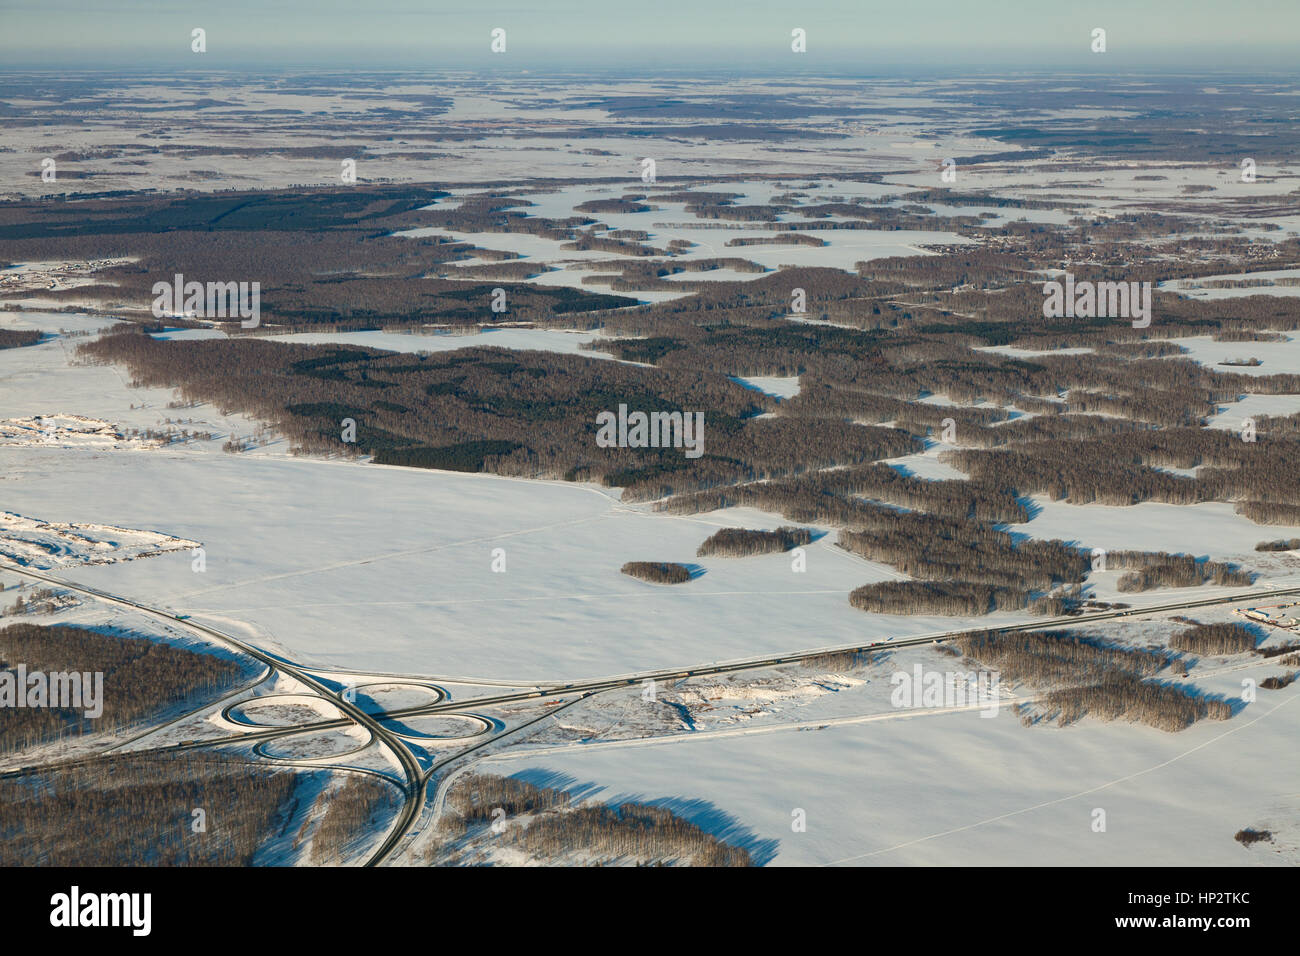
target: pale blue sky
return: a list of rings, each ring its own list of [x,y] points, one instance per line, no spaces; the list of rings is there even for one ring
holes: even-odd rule
[[[1189,73],[1255,69],[1293,71],[1300,54],[1300,0],[783,0],[540,0],[497,3],[481,0],[0,0],[0,65],[15,68],[198,66],[214,69],[267,67],[472,68],[652,68],[877,73],[956,69],[1172,70]],[[200,63],[188,48],[192,28],[207,29],[209,50]],[[790,30],[796,26],[808,31],[808,54],[796,58],[790,51]],[[1093,27],[1107,29],[1108,49],[1105,62],[1088,49]],[[494,26],[507,29],[506,57],[489,54],[489,33]]]

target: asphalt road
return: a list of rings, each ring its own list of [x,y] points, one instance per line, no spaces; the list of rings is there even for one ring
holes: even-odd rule
[[[365,865],[373,866],[385,861],[422,814],[428,782],[438,770],[550,716],[554,710],[464,748],[422,771],[412,751],[399,736],[383,725],[385,720],[444,713],[455,714],[474,708],[551,697],[574,698],[561,705],[567,707],[595,693],[643,683],[750,670],[804,661],[833,653],[848,653],[933,644],[964,634],[1021,632],[1067,627],[1124,617],[1140,617],[1201,607],[1259,601],[1263,599],[1300,594],[1300,587],[1254,590],[1216,597],[1053,618],[1026,623],[942,632],[901,639],[803,650],[783,655],[719,662],[687,668],[663,669],[522,690],[387,711],[367,712],[344,699],[307,671],[211,627],[167,611],[5,563],[5,569],[107,602],[122,605],[191,629],[227,645],[308,686],[343,711],[346,717],[158,748],[164,751],[265,740],[305,732],[359,724],[394,755],[405,775],[403,807],[397,822]],[[0,774],[7,777],[34,772],[44,768],[23,768]]]
[[[24,569],[5,564],[6,569],[111,603],[127,606],[139,611],[191,629],[227,645],[308,686],[343,711],[348,719],[366,728],[377,742],[391,750],[405,774],[403,806],[396,825],[366,865],[375,865],[386,857],[418,816],[423,802],[424,778],[415,756],[401,739],[374,717],[330,690],[323,682],[294,665],[220,631],[187,618],[182,620],[175,614],[91,588],[74,584]],[[333,724],[346,726],[347,719]]]

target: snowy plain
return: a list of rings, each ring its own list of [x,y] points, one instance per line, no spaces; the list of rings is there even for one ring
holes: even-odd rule
[[[510,682],[567,681],[1022,620],[1013,614],[971,620],[862,614],[845,599],[854,586],[903,575],[836,549],[833,528],[807,548],[807,572],[794,572],[789,554],[743,559],[696,559],[695,547],[720,526],[775,528],[782,518],[742,508],[691,516],[662,516],[601,486],[416,470],[293,456],[279,439],[237,456],[219,450],[224,436],[257,432],[260,424],[204,406],[174,409],[171,390],[131,388],[122,369],[74,364],[70,331],[92,331],[110,320],[32,313],[0,317],[5,327],[40,327],[51,335],[40,345],[0,352],[0,412],[5,419],[77,415],[143,431],[180,416],[218,438],[176,445],[31,441],[0,445],[3,510],[42,521],[114,526],[202,543],[207,570],[196,573],[187,551],[59,570],[67,579],[188,614],[307,666]],[[900,649],[857,680],[811,699],[761,706],[738,719],[646,741],[614,740],[544,744],[491,756],[478,769],[576,789],[590,799],[659,802],[750,849],[759,863],[800,864],[1297,862],[1300,769],[1277,761],[1300,729],[1296,687],[1268,693],[1224,723],[1203,722],[1179,734],[1089,720],[1070,728],[1022,727],[1008,707],[989,721],[971,712],[898,712],[881,697],[891,672],[919,661],[942,667],[931,649]],[[1300,534],[1300,528],[1256,527],[1224,505],[1100,507],[1033,499],[1032,520],[1009,531],[1093,547],[1169,549],[1266,568],[1270,584],[1300,582],[1298,562],[1252,551],[1258,540]],[[406,351],[485,342],[577,352],[586,335],[505,329],[477,336],[346,334],[295,340],[348,341]],[[617,572],[627,560],[671,560],[702,565],[705,573],[677,589],[645,584]],[[1240,671],[1260,676],[1274,671],[1256,662],[1217,661],[1191,673],[1196,687],[1230,697],[1240,693]],[[934,447],[889,463],[925,478],[956,477]],[[283,756],[343,755],[343,740],[293,740]],[[1278,834],[1271,847],[1245,850],[1230,835],[1243,826],[1269,826]],[[798,381],[754,378],[751,387],[793,395]],[[1112,571],[1096,574],[1097,597],[1117,600]],[[1104,835],[1088,826],[1097,807],[1112,821]],[[807,815],[806,833],[790,829],[797,808]],[[504,549],[506,573],[491,571],[496,548]],[[596,705],[595,717],[620,704],[611,697]],[[1169,591],[1128,601],[1169,601]],[[1164,640],[1158,626],[1144,640]]]

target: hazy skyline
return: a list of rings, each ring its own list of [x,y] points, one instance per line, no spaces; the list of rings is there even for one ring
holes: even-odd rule
[[[365,4],[335,0],[229,0],[220,4],[114,0],[90,4],[61,0],[0,0],[0,62],[10,69],[185,68],[221,69],[345,67],[402,69],[477,68],[488,70],[613,68],[875,73],[909,71],[1052,69],[1098,72],[1292,70],[1300,34],[1300,5],[1290,0],[1258,0],[1247,8],[1205,0],[1155,0],[1145,3],[1100,0],[1086,4],[1036,3],[1031,0],[940,0],[916,5],[820,0],[796,3],[759,0],[743,5],[692,0],[551,0],[545,3],[464,4],[429,0],[380,0]],[[490,32],[497,27],[507,30],[507,53],[490,53]],[[198,26],[207,32],[207,53],[191,53],[190,32]],[[1106,29],[1107,53],[1098,55],[1089,49],[1093,28]],[[791,53],[791,29],[807,31],[807,54]]]

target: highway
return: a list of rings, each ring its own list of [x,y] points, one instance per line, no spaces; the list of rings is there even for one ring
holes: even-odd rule
[[[756,669],[790,663],[796,663],[834,653],[868,652],[939,643],[966,634],[992,634],[1056,629],[1124,617],[1139,617],[1201,607],[1249,602],[1276,596],[1300,595],[1300,587],[1260,591],[1240,592],[1220,597],[1054,618],[1025,623],[941,632],[894,640],[802,650],[779,656],[760,657],[713,663],[686,668],[670,668],[571,683],[534,687],[527,690],[395,710],[384,713],[387,718],[400,718],[549,697],[612,689],[641,683],[651,680],[662,681]]]
[[[383,860],[404,835],[419,813],[423,803],[424,779],[415,756],[400,738],[372,716],[333,692],[322,682],[307,672],[236,638],[208,626],[138,602],[108,594],[100,590],[70,583],[5,563],[8,570],[90,596],[109,603],[127,606],[146,614],[189,628],[231,647],[304,684],[342,710],[350,720],[366,728],[374,739],[391,751],[405,774],[404,801],[396,826],[391,829],[383,844],[367,862],[367,867]]]
[[[764,668],[814,659],[828,654],[878,651],[933,644],[965,634],[993,634],[1063,628],[1126,617],[1138,617],[1226,604],[1256,603],[1267,598],[1300,595],[1300,586],[1239,592],[1216,597],[1051,618],[1025,623],[932,633],[900,639],[801,650],[786,654],[717,662],[685,668],[667,668],[521,690],[385,711],[367,712],[344,699],[309,672],[216,629],[171,612],[5,563],[6,570],[111,603],[121,605],[190,629],[233,648],[304,684],[345,713],[343,717],[155,748],[161,752],[260,741],[306,732],[359,724],[392,753],[404,774],[403,805],[397,821],[365,865],[374,867],[387,859],[422,815],[428,783],[437,772],[467,756],[552,716],[555,709],[459,750],[422,771],[413,752],[397,734],[385,727],[383,721],[435,714],[463,714],[469,709],[554,697],[569,698],[557,709],[563,709],[597,693],[640,684]],[[1,778],[38,772],[49,767],[27,767],[3,772]],[[451,777],[444,779],[434,803],[439,810]],[[90,762],[98,755],[58,765]]]

